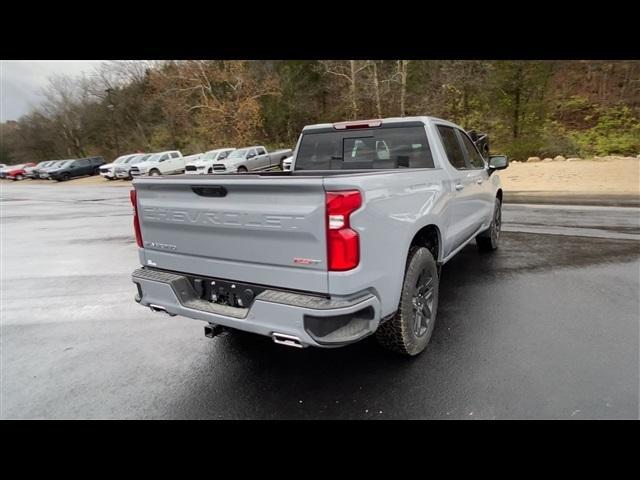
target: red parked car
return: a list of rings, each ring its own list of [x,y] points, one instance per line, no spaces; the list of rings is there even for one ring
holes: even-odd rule
[[[24,164],[15,165],[13,169],[9,170],[7,169],[5,174],[5,178],[12,180],[21,180],[25,178],[25,168],[35,166],[36,164],[32,162]]]

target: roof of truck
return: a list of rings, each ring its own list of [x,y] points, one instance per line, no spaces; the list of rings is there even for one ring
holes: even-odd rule
[[[446,120],[435,117],[427,116],[408,116],[406,117],[391,117],[379,119],[371,119],[355,120],[343,122],[327,123],[308,125],[303,128],[303,131],[321,129],[336,128],[336,126],[352,124],[352,125],[372,123],[390,124],[391,123],[419,122],[426,123],[430,121],[447,124],[456,125]],[[370,125],[374,127],[379,125]]]

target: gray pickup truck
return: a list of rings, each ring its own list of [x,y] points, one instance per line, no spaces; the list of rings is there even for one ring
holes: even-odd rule
[[[467,134],[455,124],[432,117],[409,117],[307,126],[303,130],[294,153],[292,171],[200,177],[186,176],[135,178],[131,195],[141,267],[131,277],[137,288],[136,302],[153,310],[205,321],[205,334],[211,337],[231,328],[269,336],[277,343],[297,347],[335,347],[350,344],[374,333],[383,346],[410,357],[424,350],[432,334],[437,313],[440,267],[474,239],[481,250],[496,250],[500,236],[502,188],[496,171],[509,165],[506,156],[493,156],[485,160]]]
[[[213,174],[224,173],[243,173],[251,171],[263,171],[275,169],[277,167],[282,168],[282,162],[292,154],[292,150],[288,149],[278,150],[274,152],[268,152],[264,146],[253,146],[235,150],[219,162],[213,163],[212,170]]]

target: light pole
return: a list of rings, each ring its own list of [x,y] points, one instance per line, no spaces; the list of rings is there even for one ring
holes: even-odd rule
[[[113,89],[109,88],[105,90],[108,96],[108,103],[107,107],[110,111],[112,129],[113,131],[116,147],[116,156],[118,157],[120,156],[119,141],[115,120],[114,114],[115,106],[112,100],[112,96],[111,96]]]

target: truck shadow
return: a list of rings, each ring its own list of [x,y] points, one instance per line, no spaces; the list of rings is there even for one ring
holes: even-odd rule
[[[582,242],[591,246],[584,251],[593,251],[593,239],[548,238],[535,240],[534,235],[504,234],[503,244],[498,252],[489,255],[479,254],[474,244],[466,247],[442,269],[438,318],[431,341],[425,352],[416,358],[405,358],[381,349],[372,336],[352,346],[335,349],[296,349],[276,345],[268,338],[240,332],[233,332],[211,341],[192,367],[198,373],[184,383],[185,390],[179,401],[168,407],[171,418],[346,419],[375,418],[449,418],[450,406],[464,396],[478,362],[477,341],[487,329],[500,328],[500,320],[487,311],[486,291],[477,282],[489,284],[524,271],[539,271],[551,268],[578,266],[584,262],[599,262],[604,256],[610,261],[623,261],[638,254],[638,242],[601,242],[610,252],[599,251],[586,259],[580,254]]]

